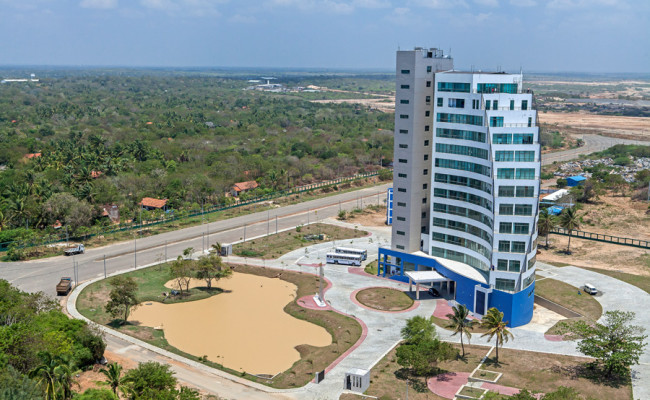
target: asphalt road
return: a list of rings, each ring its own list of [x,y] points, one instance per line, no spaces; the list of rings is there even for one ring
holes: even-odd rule
[[[86,254],[68,257],[60,256],[45,259],[29,261],[0,263],[0,278],[5,279],[22,290],[30,292],[42,291],[47,294],[55,296],[55,287],[61,276],[74,276],[73,263],[78,262],[77,273],[80,282],[99,276],[104,274],[104,257],[106,257],[106,273],[110,273],[153,263],[165,259],[174,259],[188,247],[192,247],[199,252],[217,242],[230,243],[243,239],[274,233],[276,229],[276,216],[278,231],[338,215],[339,209],[350,210],[372,204],[384,204],[387,189],[392,184],[384,184],[379,186],[331,196],[261,212],[182,229],[126,242],[116,243],[102,247],[87,249]]]
[[[588,154],[604,150],[617,144],[641,144],[648,145],[649,141],[643,141],[620,139],[597,135],[591,134],[585,134],[581,135],[576,135],[575,137],[583,140],[585,145],[574,149],[545,154],[542,157],[542,165],[548,165],[554,162],[570,161],[577,158],[582,154]]]

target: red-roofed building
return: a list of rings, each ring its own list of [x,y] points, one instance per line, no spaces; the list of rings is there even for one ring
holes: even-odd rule
[[[139,204],[144,208],[148,210],[152,210],[159,209],[165,210],[167,209],[167,205],[168,199],[158,199],[146,197],[142,199],[142,200]]]
[[[95,179],[102,175],[103,173],[104,172],[92,170],[91,173],[91,178]]]
[[[29,153],[24,156],[25,159],[29,159],[41,157],[42,153],[38,152],[40,153]]]
[[[120,220],[119,213],[119,209],[117,205],[111,204],[107,204],[103,206],[102,207],[102,216],[104,217],[108,217],[111,221],[112,223],[119,224]]]
[[[252,190],[258,187],[259,186],[257,182],[255,181],[247,181],[245,182],[241,182],[235,183],[231,189],[231,192],[232,196],[237,196],[241,193]]]

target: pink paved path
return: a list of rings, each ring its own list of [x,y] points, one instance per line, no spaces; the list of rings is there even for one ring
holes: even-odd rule
[[[444,299],[438,299],[436,305],[436,307],[434,311],[433,316],[441,319],[448,320],[447,314],[453,314],[453,310],[448,301]],[[468,319],[478,319],[475,317],[470,315]]]
[[[547,341],[557,342],[562,341],[564,340],[563,335],[557,335],[545,334],[544,337]]]
[[[410,307],[404,310],[395,311],[381,310],[369,307],[359,302],[356,298],[357,293],[362,290],[365,290],[371,288],[385,288],[395,290],[399,290],[389,287],[368,287],[364,288],[358,289],[352,292],[350,296],[351,301],[357,305],[365,309],[372,311],[387,313],[402,313],[411,311],[415,309],[419,306],[420,302],[416,299]]]
[[[430,378],[427,382],[428,389],[437,395],[449,399],[453,399],[456,393],[463,385],[467,384],[470,373],[459,372],[455,373],[449,373],[441,374],[435,377]]]

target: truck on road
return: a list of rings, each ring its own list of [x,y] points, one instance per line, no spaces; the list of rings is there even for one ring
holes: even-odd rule
[[[70,277],[62,277],[56,287],[57,296],[58,295],[66,296],[71,290],[72,288],[72,278]]]
[[[63,253],[67,256],[69,256],[77,254],[82,254],[85,252],[85,248],[83,244],[79,244],[75,246],[67,249]]]

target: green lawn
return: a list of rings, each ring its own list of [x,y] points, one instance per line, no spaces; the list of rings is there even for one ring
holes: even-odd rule
[[[330,224],[316,223],[271,235],[237,244],[233,247],[234,254],[243,257],[270,259],[275,259],[289,252],[306,246],[310,246],[316,243],[335,240],[338,241],[366,236],[367,232],[362,230],[346,228]],[[325,235],[322,240],[317,239],[313,240],[306,239],[305,236],[310,235],[321,235]]]
[[[366,306],[371,308],[383,311],[399,311],[404,310],[412,306],[414,302],[414,300],[401,290],[377,287],[379,288],[369,288],[359,291],[356,295],[357,301]]]
[[[378,273],[378,262],[379,261],[375,260],[370,262],[364,267],[364,271],[369,274],[374,275],[376,276]]]
[[[585,269],[615,278],[622,281],[635,286],[649,293],[650,293],[650,276],[644,276],[614,271],[612,271],[594,268],[585,268]]]
[[[563,306],[593,320],[597,320],[602,314],[602,307],[598,301],[580,289],[560,281],[548,278],[541,279],[536,282],[535,293],[539,296]]]

